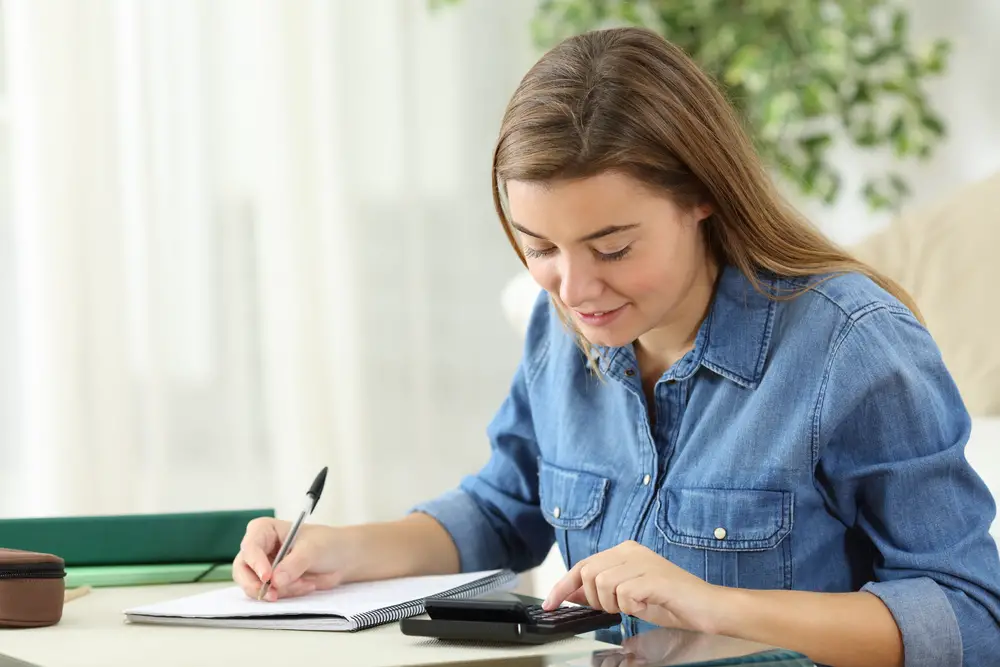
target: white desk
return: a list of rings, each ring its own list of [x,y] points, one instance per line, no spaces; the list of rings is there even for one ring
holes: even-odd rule
[[[306,665],[310,667],[404,667],[423,665],[460,664],[495,667],[494,663],[479,665],[479,661],[536,656],[563,656],[566,661],[596,651],[617,650],[615,646],[580,636],[540,646],[450,645],[427,639],[402,635],[394,623],[354,633],[228,629],[136,624],[126,623],[123,609],[180,597],[231,583],[213,583],[123,588],[100,588],[66,604],[61,622],[53,627],[30,629],[0,629],[0,654],[45,667],[283,667],[287,665]],[[674,665],[745,655],[771,647],[730,638],[661,629],[643,635],[641,646],[631,647],[649,662]]]
[[[96,588],[86,596],[66,603],[61,623],[48,628],[0,630],[0,653],[44,667],[185,667],[189,666],[238,667],[305,665],[317,667],[381,667],[451,663],[519,656],[564,654],[568,656],[613,647],[590,639],[574,638],[538,647],[464,646],[442,646],[433,640],[402,635],[396,623],[354,633],[224,629],[145,625],[125,623],[123,610],[134,606],[162,601],[226,585],[217,583],[125,588]]]

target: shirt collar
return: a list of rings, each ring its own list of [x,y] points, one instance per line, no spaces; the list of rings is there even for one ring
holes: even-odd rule
[[[692,376],[700,365],[744,387],[753,389],[757,387],[763,375],[771,337],[776,301],[757,291],[743,273],[734,266],[725,265],[720,273],[711,307],[697,334],[694,348],[667,371],[663,378],[682,380]],[[621,348],[596,347],[601,372],[624,379],[628,377],[636,381],[638,377],[628,375],[627,371],[635,368],[635,358],[632,346]],[[758,279],[765,292],[774,292],[775,278],[761,275]]]
[[[763,375],[770,342],[777,301],[756,290],[747,277],[736,267],[727,264],[721,273],[709,318],[703,323],[702,329],[707,331],[701,365],[747,388],[757,388]],[[760,275],[758,279],[764,291],[773,293],[776,282],[774,277]]]

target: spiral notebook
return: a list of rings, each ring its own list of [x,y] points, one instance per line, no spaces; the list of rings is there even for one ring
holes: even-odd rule
[[[424,599],[431,597],[473,597],[512,586],[517,577],[510,570],[494,570],[453,575],[438,575],[346,584],[328,591],[318,591],[303,597],[283,599],[274,602],[260,601],[251,598],[239,587],[231,586],[164,602],[125,610],[126,620],[132,623],[144,623],[233,628],[338,631],[356,631],[424,613]]]

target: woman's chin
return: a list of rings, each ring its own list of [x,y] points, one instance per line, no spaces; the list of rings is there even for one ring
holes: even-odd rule
[[[594,328],[583,326],[580,331],[591,345],[610,348],[623,347],[633,342],[634,338],[629,336],[626,332],[610,331],[606,328]]]

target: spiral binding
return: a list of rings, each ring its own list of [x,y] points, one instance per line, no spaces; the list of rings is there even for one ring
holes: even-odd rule
[[[373,627],[423,613],[425,599],[418,599],[375,610],[362,613],[349,619],[353,626],[352,630],[359,630]],[[514,572],[507,570],[479,580],[434,595],[434,597],[444,597],[467,598],[476,596],[503,585],[513,580],[515,576]]]

